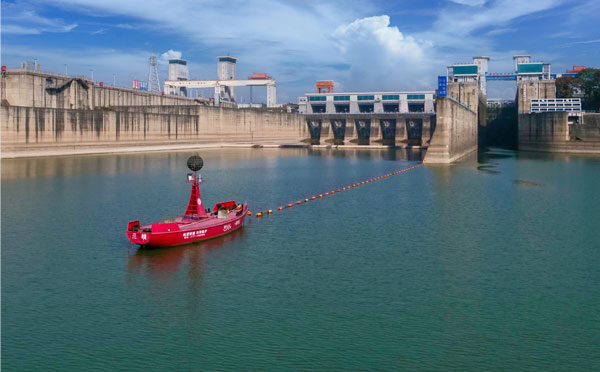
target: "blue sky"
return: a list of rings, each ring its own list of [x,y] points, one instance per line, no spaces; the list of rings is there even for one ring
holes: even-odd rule
[[[278,102],[296,102],[300,94],[315,91],[315,80],[334,80],[338,91],[385,91],[435,89],[437,75],[445,74],[446,66],[456,62],[469,62],[474,54],[491,56],[490,72],[509,72],[513,70],[512,55],[527,53],[535,59],[552,63],[552,72],[562,72],[576,64],[600,68],[600,0],[465,0],[333,1],[236,0],[232,1],[100,0],[7,1],[2,0],[2,64],[17,68],[23,60],[37,60],[45,71],[64,72],[66,63],[69,74],[90,76],[93,69],[95,80],[112,82],[114,73],[118,85],[129,86],[132,78],[146,80],[148,73],[148,56],[153,49],[159,57],[160,80],[166,77],[168,56],[181,56],[189,61],[191,78],[216,79],[216,56],[226,54],[238,57],[238,77],[246,77],[255,72],[265,72],[278,80]],[[488,97],[514,98],[514,83],[489,83]],[[254,89],[255,100],[265,100],[265,89]],[[235,91],[247,100],[248,88]]]

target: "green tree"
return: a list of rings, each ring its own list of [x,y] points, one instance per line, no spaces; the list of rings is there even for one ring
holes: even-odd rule
[[[580,74],[577,79],[584,94],[584,96],[582,104],[582,108],[586,110],[600,111],[600,69],[592,68],[588,68],[583,70]]]
[[[574,89],[579,88],[579,81],[577,78],[570,76],[565,76],[563,77],[556,78],[556,90],[557,98],[573,98]]]

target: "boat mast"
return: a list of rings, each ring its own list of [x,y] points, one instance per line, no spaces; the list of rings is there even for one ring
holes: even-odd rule
[[[187,162],[188,168],[194,172],[193,175],[188,173],[188,183],[191,183],[192,187],[189,202],[184,216],[195,217],[206,216],[206,211],[202,204],[201,197],[199,189],[199,184],[204,181],[198,181],[197,171],[201,169],[203,165],[203,161],[201,157],[197,156],[191,156]]]

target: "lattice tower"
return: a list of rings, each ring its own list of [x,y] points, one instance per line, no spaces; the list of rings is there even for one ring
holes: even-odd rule
[[[149,59],[149,64],[148,87],[148,91],[153,92],[160,93],[161,91],[160,83],[158,73],[156,55],[152,54]]]

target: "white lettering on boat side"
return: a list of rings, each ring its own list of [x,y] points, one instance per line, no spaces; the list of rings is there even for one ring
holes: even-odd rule
[[[231,228],[231,224],[228,224],[223,226],[223,230],[224,232],[230,230]]]
[[[240,220],[237,220],[235,223],[236,226],[240,224]]]
[[[183,237],[184,239],[188,239],[202,237],[206,235],[207,231],[208,230],[204,229],[202,230],[201,230],[186,232],[183,233]]]

